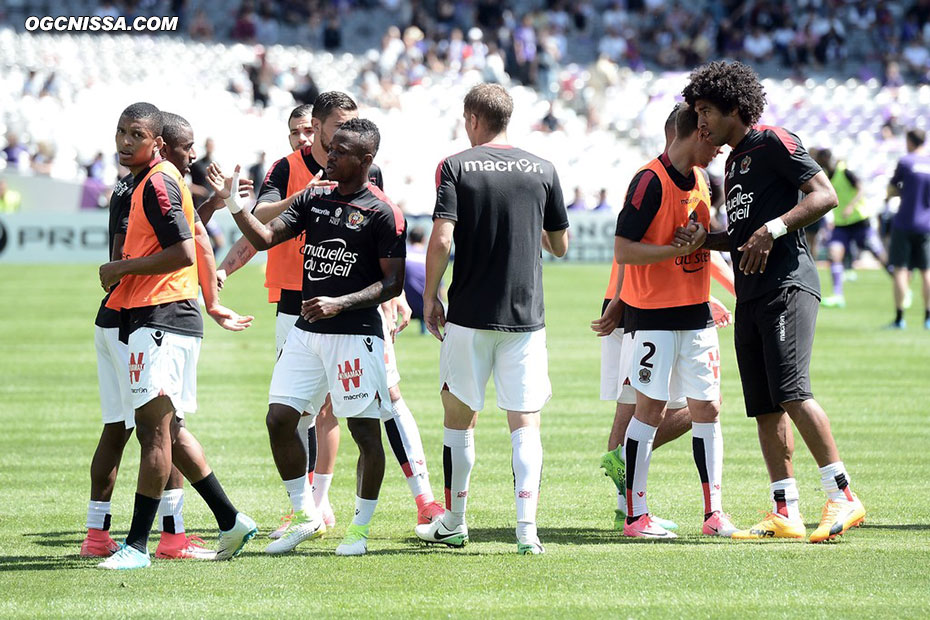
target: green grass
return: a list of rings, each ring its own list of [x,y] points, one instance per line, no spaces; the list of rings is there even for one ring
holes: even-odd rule
[[[346,431],[331,495],[339,520],[333,537],[302,545],[296,555],[266,558],[261,551],[288,502],[271,459],[264,423],[268,382],[273,364],[273,310],[265,301],[259,269],[249,267],[232,278],[223,294],[225,304],[258,317],[252,329],[234,335],[208,323],[199,369],[199,411],[188,420],[234,503],[257,520],[263,531],[233,563],[155,562],[150,570],[114,574],[93,569],[95,562],[78,558],[89,490],[88,467],[100,431],[92,321],[100,295],[94,266],[0,268],[0,616],[231,616],[416,617],[421,616],[748,617],[925,617],[930,603],[930,475],[928,410],[930,333],[921,328],[920,307],[910,311],[908,332],[880,330],[891,319],[890,280],[878,272],[864,273],[847,287],[848,309],[821,311],[813,361],[813,390],[828,413],[855,488],[868,508],[868,523],[832,545],[789,543],[737,544],[700,537],[701,493],[687,440],[674,443],[655,453],[650,484],[653,511],[682,524],[681,538],[672,544],[632,542],[610,530],[614,505],[612,486],[597,468],[611,421],[612,404],[597,401],[599,348],[587,325],[599,312],[608,269],[602,265],[556,265],[546,269],[550,363],[554,397],[543,413],[544,474],[539,519],[545,557],[516,556],[509,436],[491,393],[477,430],[477,455],[469,502],[470,544],[463,550],[431,549],[413,539],[414,506],[395,461],[390,458],[367,557],[338,559],[332,553],[351,518],[356,450]],[[721,332],[724,394],[722,417],[725,438],[724,503],[737,525],[750,525],[768,505],[768,485],[752,422],[744,416],[732,345],[732,327]],[[441,413],[437,387],[438,343],[413,327],[397,340],[404,396],[418,419],[437,494],[441,496]],[[123,536],[130,520],[139,449],[131,441],[113,499],[114,531]],[[818,520],[823,497],[815,464],[799,439],[795,463],[808,528]],[[202,501],[188,486],[185,510],[186,528],[213,543],[216,525]]]

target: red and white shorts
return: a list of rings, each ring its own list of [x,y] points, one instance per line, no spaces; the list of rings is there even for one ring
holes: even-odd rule
[[[196,411],[197,375],[197,366],[202,338],[174,333],[151,327],[140,327],[129,335],[128,354],[129,385],[133,408],[137,409],[160,395],[168,396],[178,416]]]
[[[635,390],[654,400],[665,401],[680,401],[687,398],[703,401],[718,401],[720,396],[720,359],[717,331],[715,327],[693,330],[636,330],[633,336],[632,359],[629,373],[630,383]]]
[[[313,333],[297,328],[290,332],[275,366],[269,391],[269,404],[284,404],[298,411],[306,411],[315,415],[323,405],[327,392],[331,395],[334,416],[341,417],[385,418],[392,416],[392,412],[385,371],[383,341],[375,336]]]

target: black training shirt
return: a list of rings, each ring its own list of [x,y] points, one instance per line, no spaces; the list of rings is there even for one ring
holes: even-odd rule
[[[286,198],[290,174],[290,161],[285,157],[276,161],[266,175],[259,192],[256,204],[278,202]],[[300,315],[302,291],[290,291],[283,288],[276,308],[277,312],[292,315]],[[316,162],[311,153],[311,146],[301,148],[301,156],[307,168],[312,175],[316,175],[320,170],[324,170],[321,179],[327,179],[325,168]],[[380,168],[376,165],[372,164],[369,171],[369,181],[378,188],[383,190],[383,180]]]
[[[727,161],[725,179],[727,223],[733,264],[738,266],[743,254],[736,249],[747,241],[753,233],[769,221],[783,215],[797,205],[800,199],[800,187],[822,170],[809,155],[796,135],[780,127],[759,126],[750,130],[731,153]],[[738,303],[749,301],[771,291],[788,287],[798,287],[820,297],[819,278],[802,230],[798,229],[775,240],[764,272],[747,275],[735,268],[735,287]]]
[[[481,145],[446,158],[439,165],[436,172],[437,200],[432,218],[454,220],[455,257],[449,296],[448,321],[470,328],[513,332],[535,331],[544,327],[541,232],[568,229],[569,223],[557,172],[551,163],[521,149],[500,145]]]
[[[127,229],[131,202],[131,198],[134,186],[134,176],[130,173],[118,181],[112,191],[109,206],[108,245],[108,261],[112,258],[115,236],[119,234],[125,234]],[[104,296],[95,319],[95,325],[104,328],[119,328],[119,312],[105,307],[112,291]]]
[[[341,195],[335,189],[330,195],[316,196],[305,190],[279,218],[295,233],[305,233],[302,299],[307,300],[321,296],[336,297],[360,291],[384,278],[379,258],[405,258],[406,223],[402,212],[375,186],[369,184],[353,194]],[[383,337],[383,326],[376,306],[343,312],[334,317],[309,323],[301,315],[294,326],[309,332],[336,334],[356,334]]]

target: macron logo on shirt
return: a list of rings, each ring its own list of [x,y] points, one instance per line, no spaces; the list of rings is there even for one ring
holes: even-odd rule
[[[484,160],[469,160],[463,162],[463,172],[509,172],[516,171],[526,173],[531,173],[544,174],[542,167],[539,162],[532,162],[525,158],[517,160],[497,161],[488,159]]]

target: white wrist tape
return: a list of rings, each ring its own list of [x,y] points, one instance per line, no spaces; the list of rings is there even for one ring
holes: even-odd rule
[[[767,222],[765,226],[772,235],[774,240],[782,236],[783,236],[788,232],[787,227],[780,217]]]
[[[234,173],[232,180],[232,186],[230,196],[225,199],[224,202],[231,214],[236,214],[240,212],[244,205],[244,199],[240,198],[238,189],[240,173],[238,171]]]

